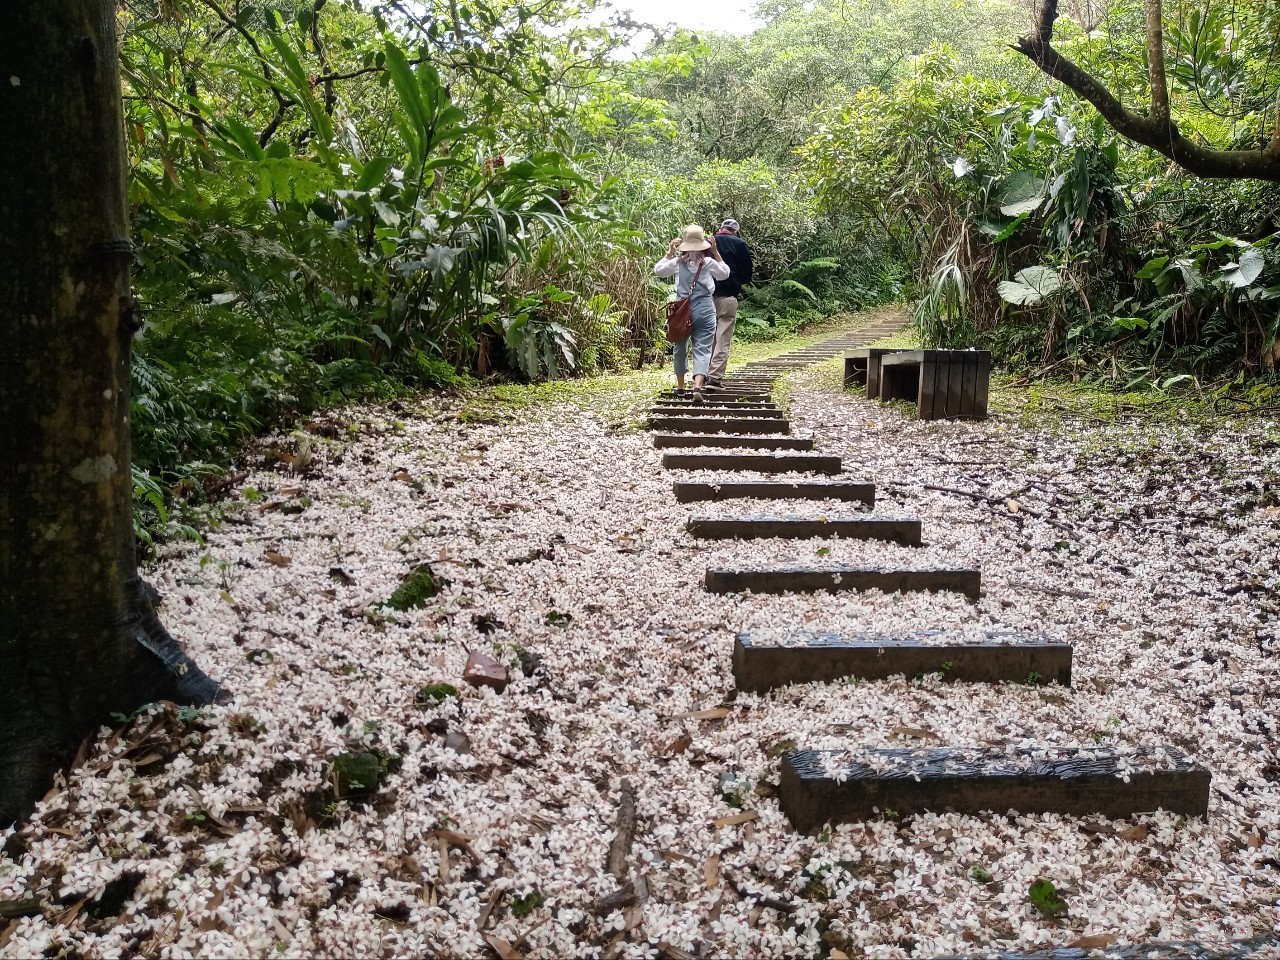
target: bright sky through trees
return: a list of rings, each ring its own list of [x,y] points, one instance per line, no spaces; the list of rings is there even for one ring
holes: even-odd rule
[[[619,12],[629,10],[635,20],[660,26],[671,24],[693,30],[713,30],[726,33],[745,34],[760,26],[760,22],[755,16],[756,0],[614,0],[613,5]]]

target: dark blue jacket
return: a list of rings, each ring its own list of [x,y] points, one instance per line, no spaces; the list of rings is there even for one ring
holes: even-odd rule
[[[729,278],[721,281],[716,281],[714,295],[718,297],[739,296],[744,285],[752,282],[752,259],[749,247],[741,238],[732,234],[723,232],[716,235],[716,243],[723,259],[731,271]]]

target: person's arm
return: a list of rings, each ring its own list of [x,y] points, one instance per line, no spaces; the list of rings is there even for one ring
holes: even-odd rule
[[[654,267],[654,275],[661,278],[668,278],[676,276],[678,269],[678,239],[673,239],[669,244],[666,254]]]
[[[710,244],[707,254],[709,258],[706,262],[706,268],[713,281],[718,281],[726,279],[731,275],[731,268],[724,260],[715,237],[708,238]]]

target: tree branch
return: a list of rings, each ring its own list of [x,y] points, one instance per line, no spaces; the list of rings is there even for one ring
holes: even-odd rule
[[[259,145],[265,147],[280,124],[289,106],[293,106],[293,101],[285,96],[274,83],[272,64],[256,39],[251,33],[233,18],[214,0],[203,0],[206,6],[210,8],[228,28],[241,35],[256,56],[268,85],[277,103],[277,111],[275,117],[259,136]]]
[[[1095,107],[1109,125],[1124,137],[1158,152],[1191,173],[1204,178],[1257,179],[1280,182],[1280,128],[1265,148],[1220,150],[1194,143],[1180,133],[1168,114],[1167,88],[1161,59],[1161,84],[1153,84],[1152,110],[1146,115],[1129,110],[1094,77],[1052,47],[1053,24],[1057,17],[1057,0],[1045,0],[1038,16],[1035,33],[1020,38],[1011,47],[1027,57],[1044,73],[1068,87]],[[1159,5],[1158,0],[1148,0],[1148,12]],[[1159,102],[1158,89],[1163,92],[1163,108]],[[1165,112],[1163,121],[1157,118],[1161,108]]]
[[[310,30],[314,48],[320,63],[321,69],[326,73],[330,73],[331,69],[327,51],[322,39],[319,28],[321,12],[329,0],[313,0],[313,14]],[[332,116],[337,104],[337,98],[333,80],[324,81],[324,105],[326,114]]]

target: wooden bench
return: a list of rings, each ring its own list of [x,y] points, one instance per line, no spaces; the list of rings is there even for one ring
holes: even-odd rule
[[[896,348],[860,348],[844,352],[844,368],[843,383],[844,387],[861,386],[865,387],[867,399],[878,399],[881,374],[881,358],[887,354],[903,351]]]
[[[985,419],[987,415],[990,369],[990,351],[968,350],[917,350],[896,352],[881,356],[877,397],[881,400],[916,400],[918,418],[922,420],[963,418],[970,419]]]

